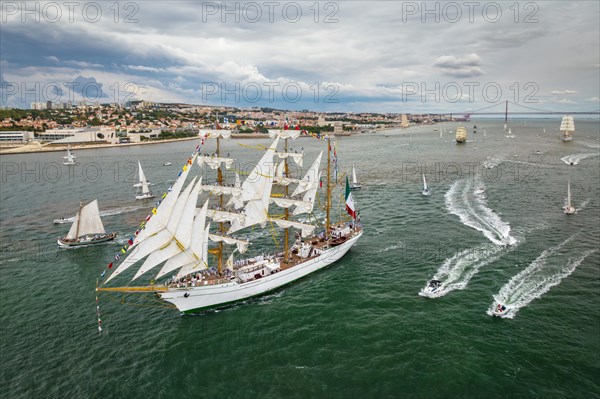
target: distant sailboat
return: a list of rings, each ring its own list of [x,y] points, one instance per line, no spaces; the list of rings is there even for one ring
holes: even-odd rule
[[[152,198],[155,196],[150,191],[148,186],[151,184],[147,181],[141,166],[141,164],[138,160],[139,180],[139,182],[133,185],[136,187],[141,188],[141,193],[137,193],[135,198],[138,200]]]
[[[67,160],[66,161],[62,163],[65,165],[74,165],[75,163],[75,158],[76,158],[71,152],[69,148],[68,147],[66,156],[65,156],[62,158]]]
[[[117,233],[106,233],[100,217],[97,199],[85,205],[80,202],[80,208],[70,229],[66,236],[59,238],[57,242],[59,246],[64,248],[84,246],[96,244],[112,240],[116,237]]]
[[[512,129],[510,128],[508,128],[508,135],[507,133],[506,138],[511,139],[515,139],[513,138],[518,137],[513,134],[512,133]]]
[[[424,173],[422,174],[423,182],[423,187],[422,194],[425,196],[429,196],[431,195],[431,191],[428,186],[426,180]]]
[[[565,214],[571,214],[575,213],[576,209],[572,206],[571,199],[570,185],[570,181],[569,179],[568,186],[568,190],[566,203],[564,207],[563,208]]]
[[[562,140],[565,141],[570,141],[573,139],[572,135],[575,130],[574,121],[572,116],[568,115],[567,115],[563,117],[560,127],[560,129],[563,134]]]
[[[359,184],[357,180],[355,168],[354,164],[353,163],[352,174],[352,183],[350,187],[351,190],[357,190],[361,189],[361,185]]]

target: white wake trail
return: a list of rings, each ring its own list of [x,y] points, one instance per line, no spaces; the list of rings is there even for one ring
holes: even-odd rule
[[[486,314],[493,315],[493,311],[498,304],[505,305],[509,310],[506,314],[500,317],[507,318],[513,318],[521,308],[526,306],[535,299],[540,297],[554,286],[558,285],[562,279],[568,276],[590,255],[598,250],[588,250],[575,259],[569,258],[564,265],[559,267],[555,270],[547,270],[553,268],[546,266],[549,259],[554,259],[554,255],[565,245],[574,239],[577,234],[576,233],[558,245],[547,249],[526,268],[516,275],[506,284],[501,288],[497,295],[494,296],[494,302],[488,310]],[[560,256],[558,261],[561,261]]]
[[[578,154],[575,154],[566,156],[561,158],[562,161],[568,165],[578,165],[580,161],[587,158],[596,156],[600,155],[599,153],[582,153]]]
[[[445,196],[446,205],[448,212],[458,216],[463,224],[482,232],[492,243],[499,245],[512,245],[516,243],[515,238],[510,235],[510,225],[502,220],[494,211],[487,206],[486,198],[484,193],[485,187],[482,182],[476,182],[478,188],[474,189],[472,180],[467,179],[455,181]]]
[[[434,275],[433,280],[443,281],[440,289],[434,293],[429,293],[423,288],[419,293],[419,295],[431,298],[435,298],[443,296],[454,290],[461,290],[465,288],[472,277],[478,272],[480,268],[499,259],[508,249],[504,247],[489,243],[485,243],[476,247],[467,249],[457,253],[450,258],[446,259],[442,265]]]

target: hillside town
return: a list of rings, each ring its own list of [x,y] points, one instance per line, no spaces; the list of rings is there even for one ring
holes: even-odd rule
[[[362,113],[323,113],[306,110],[292,111],[267,108],[239,108],[220,106],[161,103],[145,101],[133,101],[123,104],[77,104],[65,103],[59,104],[48,102],[31,103],[31,110],[13,109],[0,109],[0,141],[4,147],[32,141],[53,145],[76,144],[115,144],[197,137],[200,129],[220,128],[233,130],[233,134],[248,135],[268,134],[268,129],[301,129],[311,133],[329,132],[335,135],[349,135],[359,133],[372,133],[379,129],[406,127],[415,124],[431,124],[442,121],[461,120],[450,115],[425,115]]]

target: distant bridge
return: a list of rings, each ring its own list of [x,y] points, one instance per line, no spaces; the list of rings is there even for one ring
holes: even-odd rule
[[[508,101],[503,102],[505,103],[498,103],[472,111],[466,111],[462,117],[468,120],[473,115],[504,115],[505,122],[507,121],[509,115],[573,115],[600,115],[600,110],[590,111],[553,111],[538,109]],[[508,105],[509,103],[513,105],[527,109],[526,111],[513,111],[509,112]],[[488,110],[503,104],[505,105],[505,109],[502,113],[501,111]],[[452,118],[453,113],[448,114],[440,114],[443,115],[450,115]]]

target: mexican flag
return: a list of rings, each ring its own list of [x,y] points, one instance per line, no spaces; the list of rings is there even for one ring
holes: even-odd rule
[[[346,208],[347,212],[351,215],[353,219],[356,219],[356,209],[350,187],[348,176],[346,176],[345,200]]]

